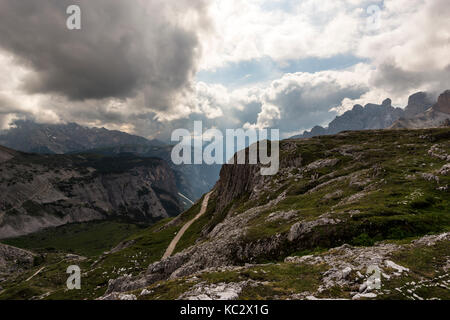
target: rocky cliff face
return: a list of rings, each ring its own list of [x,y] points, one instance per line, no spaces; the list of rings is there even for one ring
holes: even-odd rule
[[[433,106],[433,108],[435,111],[443,113],[448,114],[450,115],[450,90],[447,90],[439,96],[437,104]]]
[[[0,164],[0,238],[12,237],[35,232],[47,227],[57,226],[73,222],[80,222],[119,217],[139,222],[153,222],[159,219],[177,215],[181,212],[181,206],[178,200],[177,190],[174,173],[163,160],[130,156],[108,157],[93,155],[47,155],[25,154],[2,148],[0,158],[5,159]]]
[[[427,93],[423,92],[419,92],[409,97],[408,104],[404,110],[403,118],[412,118],[419,114],[420,114],[426,111],[434,103]]]
[[[190,165],[186,164],[176,165],[172,163],[171,154],[173,146],[166,145],[162,146],[129,145],[127,146],[118,146],[84,151],[88,153],[101,154],[108,156],[116,156],[122,154],[132,154],[139,157],[153,157],[162,159],[166,161],[175,173],[176,180],[179,191],[190,199],[195,201],[212,188],[218,180],[221,167],[221,165],[208,165],[204,164],[198,165]],[[191,203],[186,203],[187,207],[191,207]],[[184,201],[182,197],[180,201]]]
[[[430,128],[444,126],[449,121],[450,117],[450,89],[439,95],[438,102],[425,111],[408,118],[401,118],[397,121],[390,127],[393,129],[409,129]]]

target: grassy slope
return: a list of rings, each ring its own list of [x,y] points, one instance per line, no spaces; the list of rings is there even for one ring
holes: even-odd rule
[[[162,231],[158,230],[171,219],[162,221],[151,227],[134,234],[126,239],[135,241],[133,245],[119,252],[99,257],[91,257],[82,261],[71,261],[66,259],[65,254],[57,253],[47,253],[42,260],[37,263],[34,268],[1,285],[6,289],[0,293],[0,299],[29,299],[50,292],[46,299],[94,299],[104,294],[109,280],[127,274],[137,275],[146,269],[149,264],[160,259],[175,233],[179,230],[180,226],[173,226]],[[68,276],[66,272],[67,267],[74,264],[79,265],[82,271],[82,290],[66,291],[65,284]],[[45,267],[43,271],[28,282],[23,281],[43,267]]]
[[[338,158],[340,162],[335,167],[323,168],[310,172],[301,179],[278,177],[283,183],[273,186],[274,190],[279,189],[278,194],[282,191],[288,190],[287,198],[252,221],[247,236],[249,242],[289,230],[291,224],[283,222],[267,222],[266,218],[270,213],[280,210],[284,211],[295,210],[298,215],[298,220],[312,220],[323,214],[328,213],[337,218],[348,218],[350,212],[360,212],[346,221],[346,229],[353,239],[343,239],[347,242],[368,244],[385,239],[400,239],[408,237],[449,230],[450,222],[450,198],[449,191],[439,191],[438,187],[450,184],[450,176],[440,176],[439,184],[425,180],[420,175],[424,173],[432,173],[442,167],[447,162],[428,155],[428,151],[435,143],[440,143],[446,152],[450,154],[450,129],[437,130],[357,132],[338,136],[327,136],[304,141],[297,141],[297,152],[306,156],[306,165],[318,159]],[[348,156],[328,152],[330,149],[351,145],[356,153],[360,153],[360,160],[356,161]],[[358,180],[368,179],[374,190],[364,191],[364,188],[351,183],[351,178],[347,174],[359,172]],[[341,176],[348,176],[343,180],[335,181],[313,193],[307,193],[321,183],[329,181]],[[363,191],[363,198],[350,203],[341,202],[347,198]],[[247,203],[244,208],[259,205],[258,201],[251,203]],[[334,197],[328,197],[338,189],[342,193]],[[320,182],[309,177],[314,174],[318,174]],[[328,247],[337,243],[323,243]],[[422,140],[420,136],[428,136]]]
[[[70,224],[56,228],[50,228],[33,234],[5,240],[0,242],[17,247],[42,252],[61,251],[86,256],[96,256],[110,249],[131,235],[137,232],[142,228],[136,225],[112,221],[95,222]]]
[[[43,253],[32,269],[2,284],[4,290],[0,292],[0,299],[29,299],[50,292],[44,299],[96,299],[105,293],[109,279],[114,279],[122,275],[129,274],[136,275],[146,270],[148,265],[160,259],[171,241],[182,225],[191,219],[197,214],[203,199],[200,199],[195,205],[177,218],[177,222],[166,226],[173,218],[163,220],[150,227],[143,230],[125,224],[106,222],[84,225],[71,225],[66,227],[46,230],[42,233],[5,241],[12,244],[28,248],[36,248],[47,247],[47,244],[57,245],[59,250],[65,252],[56,252],[52,250],[36,250]],[[132,245],[116,253],[100,255],[100,253],[113,247],[120,241],[108,240],[101,249],[96,247],[100,244],[89,241],[96,238],[102,231],[105,236],[111,231],[123,232],[115,236],[116,240],[133,241]],[[79,265],[82,271],[82,290],[67,291],[65,285],[68,276],[66,272],[67,267],[74,264]],[[78,248],[74,253],[90,252],[95,254],[82,261],[70,261],[66,257],[67,248],[73,248],[84,243],[88,246]],[[44,266],[44,270],[28,282],[24,281],[32,275]],[[83,236],[81,239],[76,236],[77,232]],[[132,228],[136,232],[132,234],[128,233]],[[37,244],[33,243],[33,239],[37,239]],[[74,242],[64,242],[69,239]]]
[[[211,229],[224,218],[230,208],[238,213],[274,198],[284,190],[288,190],[288,198],[250,222],[246,241],[253,241],[288,231],[291,225],[297,221],[312,220],[325,213],[346,220],[346,227],[341,237],[329,237],[326,230],[316,230],[323,233],[323,242],[299,253],[304,254],[329,248],[345,243],[357,245],[371,245],[377,240],[415,238],[424,234],[450,230],[450,199],[448,191],[439,191],[436,187],[450,184],[450,177],[441,175],[439,185],[421,178],[420,174],[433,172],[441,168],[446,162],[428,155],[428,150],[437,143],[450,154],[450,129],[436,129],[435,130],[358,132],[347,134],[295,141],[297,148],[288,152],[282,152],[281,157],[294,157],[301,154],[305,165],[319,159],[337,158],[341,161],[335,167],[318,169],[305,175],[301,180],[283,173],[274,178],[269,193],[262,195],[255,203],[238,198],[223,212],[215,212],[215,199],[211,198],[207,213],[186,232],[176,248],[176,253],[203,240],[204,231]],[[199,208],[198,204],[180,216],[177,223],[168,228],[161,228],[167,220],[127,238],[137,240],[132,246],[120,252],[107,256],[92,268],[93,258],[82,263],[82,270],[86,272],[81,291],[64,292],[64,287],[66,276],[64,267],[69,264],[56,254],[48,256],[45,262],[7,285],[8,289],[0,293],[0,298],[26,298],[49,291],[53,292],[47,299],[96,298],[104,293],[108,279],[116,278],[120,275],[141,273],[152,262],[159,260],[167,246],[184,223],[197,214]],[[249,288],[243,292],[241,298],[265,298],[287,296],[298,289],[292,274],[296,274],[312,286],[316,286],[320,272],[312,276],[308,270],[290,270],[291,266],[281,263],[264,270],[267,274],[268,286],[260,289]],[[196,283],[179,279],[156,284],[151,288],[155,293],[145,298],[175,298]],[[306,194],[319,184],[358,171],[357,180],[369,179],[374,188],[365,193],[361,199],[351,203],[341,202],[352,195],[365,191],[363,187],[352,184],[349,177],[333,183],[313,193]],[[222,281],[233,281],[262,276],[260,271],[256,272],[205,275],[207,281],[215,282],[214,277],[231,277]],[[297,217],[290,221],[267,222],[266,217],[277,210],[297,210]],[[354,152],[360,155],[357,161],[349,156],[329,151],[351,145]],[[42,265],[48,266],[41,274],[26,284],[21,281],[39,269]],[[325,196],[337,190],[343,191],[339,196],[325,199]],[[281,261],[284,257],[269,257],[264,261]],[[423,253],[407,252],[405,258]],[[288,254],[298,253],[298,249],[293,249]],[[443,254],[435,252],[430,256]],[[350,212],[360,212],[352,216]]]
[[[340,160],[336,166],[314,170],[305,174],[302,180],[286,174],[280,174],[270,187],[272,191],[251,202],[244,197],[232,203],[232,211],[238,214],[275,198],[287,189],[287,198],[274,207],[262,213],[249,223],[246,240],[251,242],[289,231],[292,224],[298,221],[313,220],[326,213],[345,221],[345,227],[329,236],[330,228],[317,228],[317,233],[322,233],[320,245],[306,250],[284,253],[291,255],[303,255],[322,252],[344,243],[360,246],[370,246],[381,240],[401,241],[407,243],[423,235],[450,231],[450,198],[449,191],[437,189],[450,184],[450,177],[441,175],[439,183],[427,181],[420,175],[437,172],[447,161],[430,156],[428,152],[433,145],[438,144],[445,153],[450,154],[450,129],[435,129],[434,130],[353,132],[337,136],[330,136],[295,141],[297,150],[282,153],[282,157],[294,157],[301,154],[306,165],[320,159],[335,158]],[[265,299],[286,297],[300,290],[297,282],[317,290],[319,270],[312,273],[299,266],[295,267],[281,262],[285,256],[269,257],[262,262],[273,262],[268,266],[251,268],[244,271],[228,271],[203,274],[199,280],[179,279],[158,283],[148,288],[152,293],[141,299],[174,299],[200,281],[211,283],[244,281],[248,279],[266,281],[264,285],[245,287],[240,299]],[[409,276],[384,281],[383,289],[389,290],[415,280],[430,279],[442,273],[442,264],[450,253],[448,240],[435,247],[406,249],[396,254],[392,260],[411,269]],[[213,197],[207,213],[188,230],[177,247],[178,252],[204,239],[204,232],[220,222],[225,214],[214,212],[215,202]],[[416,293],[425,298],[448,298],[448,292],[438,286],[420,289]],[[273,212],[296,210],[298,215],[294,220],[267,222],[267,216]],[[318,297],[327,298],[342,297],[349,298],[349,288],[335,288]],[[351,146],[353,153],[358,154],[358,159],[329,150]],[[390,294],[384,294],[381,298],[406,299],[408,295],[392,289]],[[346,178],[332,182],[312,193],[307,193],[318,185],[342,176]],[[347,203],[342,200],[359,193],[363,194],[362,198]],[[352,173],[358,173],[353,182],[369,181],[365,186],[352,183]],[[337,191],[342,191],[337,196],[325,197]],[[373,188],[364,189],[372,184]],[[301,290],[309,290],[305,286]]]

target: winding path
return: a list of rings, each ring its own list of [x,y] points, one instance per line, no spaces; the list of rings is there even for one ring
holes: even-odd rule
[[[211,192],[207,194],[206,195],[202,203],[200,211],[197,215],[183,226],[169,245],[164,254],[162,258],[162,260],[163,260],[171,256],[176,247],[177,244],[189,227],[205,213],[207,208],[209,199],[211,194]]]

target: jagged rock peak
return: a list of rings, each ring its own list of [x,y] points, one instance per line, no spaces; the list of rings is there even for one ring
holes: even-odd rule
[[[385,99],[382,103],[383,106],[388,106],[386,107],[392,106],[392,100],[390,98],[386,98],[388,99]]]
[[[365,109],[364,108],[362,105],[358,104],[356,105],[354,105],[353,110],[353,111],[358,112],[356,111],[361,112]]]
[[[437,104],[433,107],[435,111],[450,114],[450,90],[447,90],[444,92],[439,96]]]
[[[434,103],[431,98],[427,93],[423,92],[418,92],[418,93],[411,95],[408,100],[408,104],[404,111],[405,111],[405,113],[404,117],[407,118],[411,118],[419,114],[424,112]]]

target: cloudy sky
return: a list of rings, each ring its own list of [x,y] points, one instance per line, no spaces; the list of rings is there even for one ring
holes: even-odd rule
[[[68,0],[0,0],[0,128],[7,128],[14,119],[32,119],[42,123],[77,122],[84,125],[118,129],[152,138],[166,139],[175,128],[192,128],[194,120],[203,120],[206,127],[227,128],[271,127],[281,129],[283,138],[318,125],[325,125],[337,115],[357,104],[379,103],[389,96],[397,106],[405,106],[408,95],[421,90],[436,95],[450,87],[450,0],[392,0],[376,1],[354,0]],[[67,30],[67,7],[73,3],[81,7],[81,30]]]

